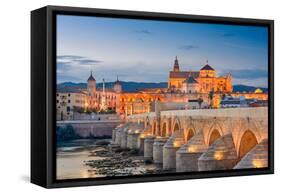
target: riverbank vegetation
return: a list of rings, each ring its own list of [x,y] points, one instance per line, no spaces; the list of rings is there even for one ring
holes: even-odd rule
[[[75,131],[73,127],[71,125],[67,125],[62,127],[58,126],[57,126],[56,130],[56,134],[57,142],[72,140],[81,138]]]

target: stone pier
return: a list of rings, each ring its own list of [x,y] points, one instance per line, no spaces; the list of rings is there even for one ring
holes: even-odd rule
[[[176,154],[176,171],[179,172],[183,172],[198,171],[198,160],[201,155],[207,150],[207,146],[205,145],[204,138],[202,132],[198,132],[200,133],[194,135],[191,139],[178,150]]]
[[[149,136],[145,138],[144,143],[144,157],[145,161],[147,161],[152,162],[153,158],[153,146],[155,138],[155,136]]]
[[[268,139],[264,139],[262,142],[257,145],[247,154],[242,158],[234,168],[234,169],[238,169],[255,168],[264,168],[268,167]]]
[[[144,152],[144,146],[145,136],[141,134],[138,139],[137,142],[137,146],[139,150],[139,153],[143,154]]]
[[[121,136],[123,129],[124,128],[119,128],[121,129],[116,129],[115,135],[115,139],[114,143],[117,145],[121,146]]]
[[[140,133],[137,131],[130,131],[128,132],[127,141],[127,148],[132,149],[137,149],[138,147],[138,140]]]
[[[120,147],[123,149],[127,148],[127,138],[128,132],[127,134],[128,128],[129,127],[125,127],[123,131],[121,133],[121,143]]]
[[[226,135],[216,140],[207,150],[207,151],[202,154],[198,160],[198,170],[201,171],[221,170],[232,169],[238,161],[238,159],[233,140],[231,133]]]
[[[184,145],[184,139],[182,133],[179,131],[177,131],[173,133],[173,134],[168,140],[165,144],[163,148],[163,169],[166,170],[171,170],[176,169],[176,151],[180,148],[183,143]]]
[[[153,149],[153,162],[156,163],[163,163],[163,148],[168,139],[167,137],[159,137],[161,138],[157,138],[154,140]]]

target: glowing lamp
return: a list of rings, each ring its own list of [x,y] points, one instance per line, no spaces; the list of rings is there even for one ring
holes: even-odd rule
[[[181,144],[177,141],[176,141],[174,142],[173,143],[173,147],[179,147],[180,145]]]
[[[222,152],[215,152],[214,156],[215,160],[222,160],[223,158],[223,156]]]
[[[260,168],[264,167],[263,162],[261,160],[255,159],[252,161],[252,166],[253,164],[254,168]]]
[[[141,138],[145,138],[147,136],[145,134],[141,134],[140,137]]]
[[[188,147],[187,151],[190,153],[194,153],[196,151],[195,147],[191,146],[189,147]]]

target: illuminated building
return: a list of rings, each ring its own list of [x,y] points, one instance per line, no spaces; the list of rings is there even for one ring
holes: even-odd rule
[[[168,84],[168,88],[145,88],[132,92],[123,91],[122,84],[119,80],[118,77],[111,88],[105,86],[105,79],[102,80],[102,88],[97,87],[96,80],[93,75],[92,72],[87,80],[87,89],[80,89],[79,91],[71,92],[57,92],[57,119],[71,119],[73,114],[77,110],[81,112],[97,112],[116,113],[125,117],[129,115],[155,111],[154,110],[153,106],[156,101],[165,103],[165,109],[189,109],[206,108],[210,107],[215,108],[220,108],[221,104],[221,99],[226,96],[230,96],[234,98],[256,99],[262,101],[267,101],[268,94],[259,89],[253,92],[234,93],[232,85],[232,75],[230,74],[223,76],[217,76],[216,70],[211,67],[208,63],[198,71],[181,71],[178,59],[176,58],[174,62],[173,70],[169,72]]]
[[[212,91],[215,92],[228,93],[232,92],[233,88],[232,87],[232,78],[231,74],[224,76],[217,77],[216,72],[208,63],[204,66],[198,71],[181,71],[177,57],[176,58],[174,62],[174,66],[172,71],[170,71],[168,84],[168,88],[175,91],[181,91],[187,93],[208,93]]]

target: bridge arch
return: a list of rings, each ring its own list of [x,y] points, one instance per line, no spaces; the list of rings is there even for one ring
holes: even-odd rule
[[[180,122],[178,118],[177,117],[174,121],[173,128],[172,129],[172,133],[174,133],[176,131],[180,131],[181,130],[181,126]]]
[[[246,130],[243,134],[240,140],[238,152],[238,155],[239,159],[243,158],[246,154],[258,144],[258,141],[256,135],[250,130]]]
[[[214,143],[217,139],[221,137],[221,135],[217,129],[213,129],[215,130],[211,130],[213,131],[211,132],[209,137],[208,144],[209,146]]]
[[[168,129],[167,123],[165,121],[162,126],[161,132],[161,136],[164,137],[165,137],[169,134],[166,132],[168,132],[167,128]]]
[[[166,137],[171,135],[171,130],[172,132],[171,125],[171,119],[166,117],[164,117],[162,118],[161,119],[160,134],[161,136]]]
[[[218,139],[222,136],[222,132],[217,128],[214,128],[210,130],[207,141],[207,145],[209,146],[211,145]]]
[[[266,130],[264,127],[263,125],[259,125],[259,123],[257,120],[251,119],[239,119],[234,122],[236,123],[232,129],[233,136],[235,141],[236,152],[239,157],[240,157],[245,154],[242,150],[246,149],[246,150],[250,149],[243,146],[246,146],[241,144],[245,143],[245,138],[249,138],[249,141],[251,141],[248,146],[250,147],[255,145],[254,144],[253,142],[257,141],[257,144],[263,140],[261,139],[267,138],[267,133],[268,132],[264,133],[265,130],[267,131],[268,128]],[[240,149],[241,147],[241,151]]]
[[[149,126],[150,124],[149,118],[148,115],[145,119],[145,127]]]
[[[153,135],[157,135],[157,121],[155,120],[154,119],[152,129],[152,133]]]
[[[184,125],[184,139],[186,143],[191,137],[193,137],[195,135],[197,130],[196,131],[195,124],[196,120],[195,120],[190,117],[189,118],[185,120]]]
[[[177,123],[175,123],[173,130],[173,132],[179,131],[180,129],[180,125]]]
[[[191,128],[187,130],[186,131],[186,132],[184,136],[185,142],[187,142],[195,135],[195,131]]]
[[[223,134],[226,129],[222,122],[221,124],[220,122],[217,118],[213,118],[205,122],[204,130],[202,131],[206,131],[203,133],[208,134],[205,136],[206,140],[205,138],[206,145],[210,146],[212,144],[219,138],[224,135]]]

